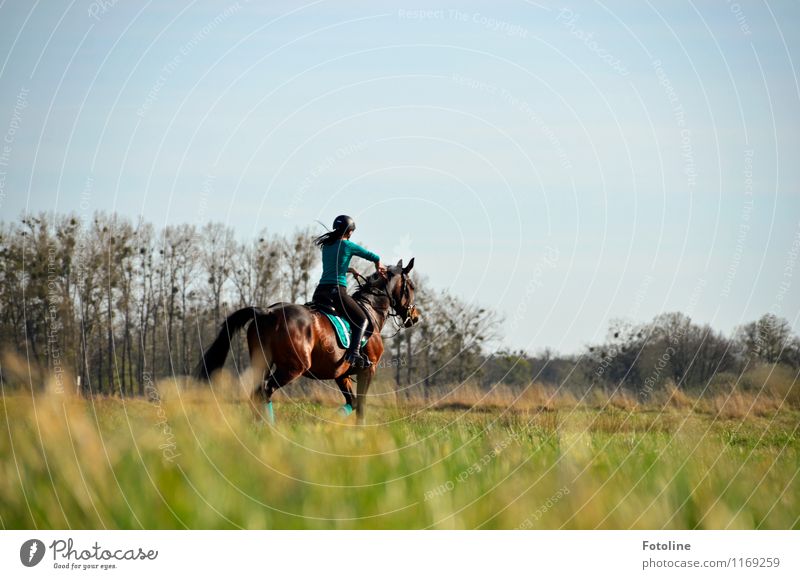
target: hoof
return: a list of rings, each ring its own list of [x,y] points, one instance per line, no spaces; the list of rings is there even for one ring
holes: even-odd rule
[[[340,406],[339,413],[344,417],[348,416],[353,412],[353,408],[350,404],[346,404],[341,407]]]

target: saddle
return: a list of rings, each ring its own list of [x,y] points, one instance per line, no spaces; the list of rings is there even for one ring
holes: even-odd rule
[[[331,323],[335,331],[338,343],[343,349],[347,349],[350,345],[351,333],[351,326],[349,321],[338,313],[333,304],[332,298],[330,301],[309,301],[303,305],[313,311],[317,311],[325,315]],[[366,311],[368,324],[360,345],[362,347],[365,345],[372,333],[372,323],[371,318]]]

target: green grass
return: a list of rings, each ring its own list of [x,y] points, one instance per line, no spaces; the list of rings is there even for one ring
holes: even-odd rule
[[[0,522],[3,528],[476,528],[705,528],[800,528],[800,446],[797,411],[784,409],[768,414],[726,420],[692,409],[659,410],[573,407],[544,411],[426,409],[420,406],[371,407],[367,427],[355,427],[354,418],[340,419],[334,406],[285,399],[274,404],[279,424],[274,428],[255,423],[247,404],[211,395],[174,394],[156,404],[142,400],[76,399],[57,394],[11,395],[0,398]]]

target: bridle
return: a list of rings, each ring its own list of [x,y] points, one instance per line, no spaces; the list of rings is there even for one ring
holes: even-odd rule
[[[361,274],[354,271],[356,279],[360,291],[374,295],[385,296],[389,301],[390,308],[386,315],[392,318],[399,326],[395,336],[411,319],[411,313],[414,311],[415,305],[411,300],[407,277],[405,273],[401,272],[401,284],[400,303],[390,294],[387,283],[382,288],[371,284],[369,280]],[[405,300],[409,302],[405,306],[401,303]],[[363,284],[359,281],[359,277],[364,280]],[[402,307],[404,312],[398,311]],[[399,325],[396,320],[400,319]]]
[[[400,324],[403,328],[411,319],[411,312],[414,310],[415,306],[413,302],[411,302],[410,293],[408,286],[408,282],[407,275],[401,271],[401,293],[400,304],[397,304],[393,297],[389,296],[388,287],[385,287],[386,294],[390,297],[390,305],[394,312],[389,314],[390,316],[398,318],[402,317]],[[407,305],[403,306],[405,309],[405,314],[398,314],[398,305],[402,305],[404,298],[407,302]]]

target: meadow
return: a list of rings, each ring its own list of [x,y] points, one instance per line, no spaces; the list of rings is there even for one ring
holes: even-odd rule
[[[72,387],[51,377],[41,390],[12,389],[6,383],[0,401],[0,525],[4,528],[210,529],[215,528],[361,529],[365,528],[504,529],[791,529],[800,528],[800,442],[798,435],[800,412],[787,398],[733,391],[713,398],[691,396],[674,389],[643,404],[621,394],[574,397],[535,384],[519,393],[497,389],[489,393],[463,387],[436,399],[396,395],[388,385],[376,386],[365,427],[337,414],[338,397],[327,385],[316,386],[312,393],[290,388],[275,397],[276,425],[255,421],[252,410],[231,379],[209,387],[170,379],[148,386],[148,398],[82,397],[70,394]]]

